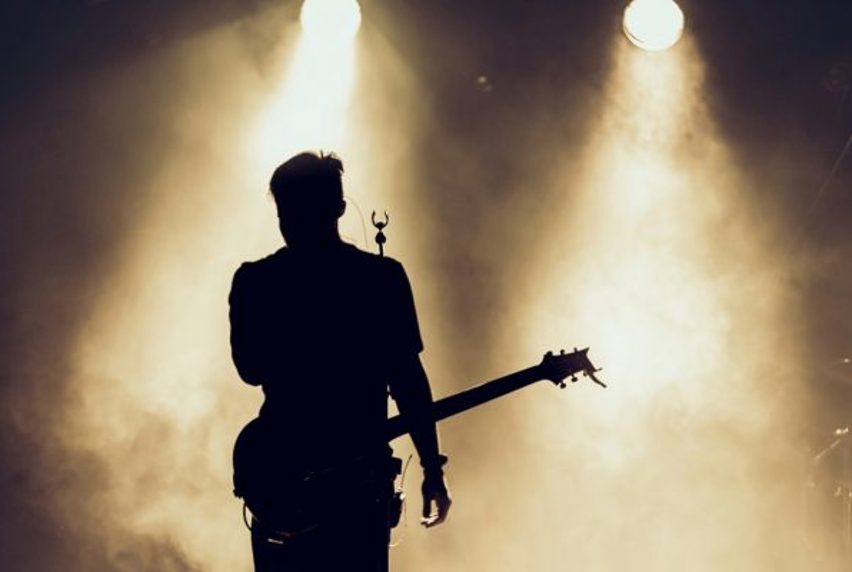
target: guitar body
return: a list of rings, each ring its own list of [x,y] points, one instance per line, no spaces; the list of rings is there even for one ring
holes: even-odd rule
[[[290,537],[315,529],[324,522],[347,510],[347,506],[360,499],[390,494],[394,478],[401,468],[401,460],[388,456],[357,456],[345,461],[319,467],[305,467],[296,464],[281,452],[280,435],[260,418],[254,418],[242,429],[236,440],[233,451],[233,474],[234,494],[243,499],[255,519],[284,537]]]
[[[236,440],[233,452],[233,472],[234,494],[243,499],[255,519],[284,538],[291,537],[318,527],[325,521],[354,508],[351,501],[355,499],[390,497],[394,478],[401,470],[401,461],[388,455],[367,455],[355,456],[318,467],[298,466],[286,455],[279,433],[260,418],[255,418],[244,427]],[[576,374],[581,373],[605,387],[594,375],[597,370],[587,357],[587,349],[556,355],[548,352],[539,364],[437,401],[432,406],[432,418],[437,421],[467,410],[541,380],[549,380],[561,387],[565,387],[564,378],[569,377],[576,382]],[[387,437],[389,441],[410,431],[405,418],[398,415],[387,422]],[[391,513],[388,519],[394,527],[400,515]],[[398,507],[397,501],[390,507]]]
[[[322,520],[323,504],[314,484],[302,471],[286,467],[286,460],[279,456],[272,430],[259,418],[254,418],[242,429],[235,443],[233,453],[233,474],[234,494],[242,498],[254,517],[268,527],[286,534],[295,534],[312,529]]]

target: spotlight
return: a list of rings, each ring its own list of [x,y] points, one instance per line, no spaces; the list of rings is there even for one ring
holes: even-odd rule
[[[673,46],[681,38],[684,27],[684,15],[679,6],[672,0],[633,0],[624,11],[623,27],[625,34],[633,44],[647,51],[663,51]]]
[[[300,19],[304,31],[312,36],[316,36],[323,40],[336,41],[353,38],[357,32],[361,22],[361,10],[357,0],[304,0],[301,11]]]

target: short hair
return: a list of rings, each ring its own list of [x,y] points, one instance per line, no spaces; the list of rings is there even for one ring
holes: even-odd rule
[[[337,211],[343,199],[343,191],[341,177],[344,171],[342,161],[332,153],[303,152],[292,157],[275,169],[270,181],[270,191],[279,209],[284,205],[297,205],[330,213]]]

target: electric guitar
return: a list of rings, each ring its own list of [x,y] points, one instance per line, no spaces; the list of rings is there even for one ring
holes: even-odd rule
[[[341,490],[355,473],[360,480],[371,479],[380,484],[391,482],[399,469],[399,459],[392,459],[397,465],[377,466],[374,458],[360,457],[352,460],[343,467],[329,467],[316,470],[295,470],[280,465],[275,459],[276,436],[256,417],[244,427],[237,438],[233,452],[234,494],[244,500],[245,505],[258,520],[265,522],[282,536],[289,537],[313,529],[323,521],[325,514],[334,509],[334,502],[329,497],[329,491]],[[548,352],[538,364],[436,401],[432,405],[431,416],[436,422],[483,404],[542,380],[548,380],[564,389],[566,378],[576,383],[579,373],[600,385],[606,387],[594,374],[599,371],[588,358],[588,348],[567,353],[563,350],[558,354]],[[386,436],[389,441],[408,433],[411,429],[403,415],[397,415],[387,420]]]

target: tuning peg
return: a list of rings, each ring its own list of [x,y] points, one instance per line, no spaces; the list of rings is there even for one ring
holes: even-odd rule
[[[572,375],[571,377],[571,381],[572,383],[576,383],[578,380],[577,376],[576,375]]]
[[[592,371],[586,371],[585,374],[588,377],[595,383],[605,388],[608,387],[594,374],[603,370],[599,368]]]
[[[564,349],[561,349],[560,351],[560,355],[565,355],[565,353],[566,353]]]
[[[566,388],[566,385],[564,381],[559,381],[558,383],[558,387],[559,387],[562,389]]]

